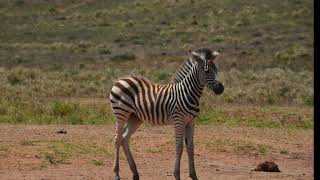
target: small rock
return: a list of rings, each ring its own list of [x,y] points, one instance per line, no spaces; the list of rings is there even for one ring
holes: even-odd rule
[[[55,133],[62,134],[67,134],[67,131],[64,129],[58,131]]]

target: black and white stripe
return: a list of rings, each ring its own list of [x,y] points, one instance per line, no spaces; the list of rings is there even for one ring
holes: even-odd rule
[[[139,179],[138,172],[129,148],[129,141],[130,137],[138,128],[143,121],[155,125],[163,125],[174,124],[175,128],[176,144],[176,163],[174,173],[176,179],[180,179],[180,161],[183,149],[183,139],[185,138],[188,153],[189,163],[189,169],[190,177],[197,179],[194,166],[193,153],[193,144],[194,120],[199,111],[199,100],[205,86],[217,93],[221,94],[223,90],[223,85],[215,79],[217,73],[217,69],[213,62],[215,55],[210,49],[200,49],[189,53],[189,60],[185,62],[183,68],[176,75],[173,81],[169,84],[163,85],[151,83],[143,78],[131,77],[120,79],[113,87],[110,94],[110,100],[114,114],[116,117],[116,129],[115,138],[116,154],[114,170],[115,174],[115,179],[120,179],[119,174],[119,148],[122,145],[128,160],[129,166],[133,173],[133,179]]]
[[[175,74],[171,79],[170,82],[171,84],[175,84],[180,82],[185,78],[192,68],[192,67],[196,65],[196,62],[189,58],[188,57],[178,69]],[[196,51],[196,53],[201,54],[203,59],[214,59],[221,53],[220,50],[210,53],[210,50],[206,48],[201,48]],[[221,94],[224,90],[222,83],[216,80],[214,80],[210,82],[207,82],[206,86],[217,94]],[[213,64],[209,65],[209,71],[213,71],[207,74],[210,74],[214,73],[216,77],[218,74],[217,67],[214,65],[216,64]]]

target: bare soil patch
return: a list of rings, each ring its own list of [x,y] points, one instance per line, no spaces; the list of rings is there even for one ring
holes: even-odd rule
[[[114,126],[65,126],[61,125],[39,126],[9,125],[0,125],[0,179],[114,179],[112,170],[114,155],[113,138]],[[195,159],[197,172],[200,179],[313,179],[313,130],[272,129],[216,126],[197,126],[195,137]],[[174,151],[174,132],[172,126],[152,127],[143,126],[134,135],[131,141],[131,149],[137,164],[141,179],[173,179]],[[271,161],[278,163],[281,173],[252,171],[260,162]],[[123,152],[121,150],[120,167],[120,174],[123,179],[131,179],[132,176]],[[188,179],[188,169],[186,153],[184,151],[181,170],[182,179]],[[56,134],[60,129],[65,129],[68,134]]]

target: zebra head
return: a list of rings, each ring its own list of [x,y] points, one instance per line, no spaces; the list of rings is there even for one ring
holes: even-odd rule
[[[222,83],[216,80],[215,80],[218,73],[217,67],[215,66],[215,62],[216,58],[221,54],[220,50],[212,52],[210,49],[204,48],[202,48],[195,51],[188,50],[188,54],[189,53],[191,58],[198,63],[198,65],[200,72],[201,79],[203,79],[206,86],[217,94],[222,94],[224,90],[224,87]]]

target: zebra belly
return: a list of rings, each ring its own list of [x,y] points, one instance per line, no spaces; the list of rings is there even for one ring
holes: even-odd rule
[[[173,124],[174,121],[173,120],[170,114],[167,110],[163,111],[158,107],[154,107],[152,108],[149,106],[143,106],[140,109],[138,104],[135,104],[137,108],[135,112],[134,113],[143,121],[152,125],[168,125]],[[158,108],[160,109],[155,109]]]
[[[127,103],[134,109],[127,107],[129,106],[123,106],[123,104],[121,101],[115,100],[115,102],[110,104],[112,104],[113,112],[116,114],[121,114],[121,116],[124,116],[129,117],[132,113],[134,114],[141,120],[152,125],[168,125],[173,124],[173,120],[168,110],[161,110],[162,106],[158,107],[154,107],[152,108],[146,104],[145,105],[136,100],[133,102],[127,101]],[[124,97],[120,96],[121,98],[125,99]]]

